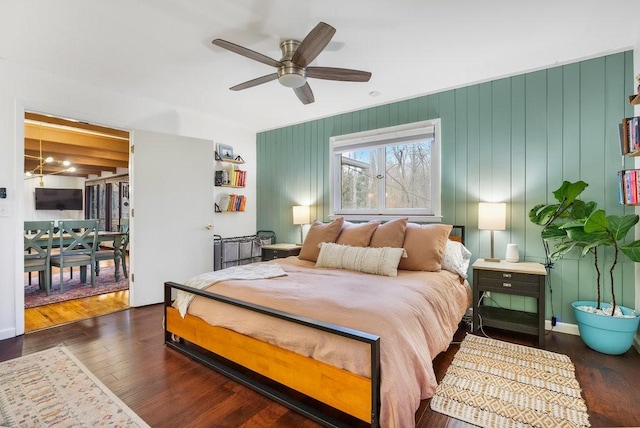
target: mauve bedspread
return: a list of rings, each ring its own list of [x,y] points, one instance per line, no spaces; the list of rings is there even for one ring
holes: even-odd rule
[[[265,263],[278,263],[287,274],[279,278],[223,281],[208,287],[208,291],[249,302],[377,335],[381,337],[381,425],[388,428],[414,426],[415,413],[421,400],[433,396],[437,384],[432,364],[432,358],[447,348],[460,321],[471,302],[471,291],[468,283],[461,284],[458,276],[447,271],[435,272],[398,271],[398,277],[385,277],[344,270],[315,268],[314,263],[291,257]],[[197,296],[190,305],[188,313],[201,318],[213,325],[219,325],[368,377],[370,358],[369,348],[363,344],[355,347],[348,339],[289,323],[284,326],[285,321],[226,305]]]

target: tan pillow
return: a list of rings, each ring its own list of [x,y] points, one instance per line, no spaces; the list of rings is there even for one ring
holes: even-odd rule
[[[318,245],[323,242],[329,242],[334,243],[340,233],[344,220],[342,217],[328,223],[323,223],[317,220],[312,224],[305,239],[298,257],[301,259],[316,262],[320,249]]]
[[[361,247],[355,247],[333,243],[322,243],[316,265],[316,267],[322,267],[353,270],[365,273],[396,277],[397,273],[398,264],[404,253],[404,249],[387,247],[383,248]]]
[[[403,246],[407,253],[408,257],[401,260],[398,269],[417,271],[440,271],[443,257],[449,235],[452,229],[452,225],[436,224],[419,225],[414,223],[408,223],[405,233],[405,238]]]
[[[365,247],[369,246],[371,238],[380,223],[376,221],[360,224],[356,224],[344,221],[340,234],[335,242],[342,245],[348,245],[356,247]]]
[[[408,218],[399,218],[387,222],[378,226],[373,235],[369,244],[370,247],[396,247],[394,248],[402,247],[405,237],[405,230],[408,222]]]

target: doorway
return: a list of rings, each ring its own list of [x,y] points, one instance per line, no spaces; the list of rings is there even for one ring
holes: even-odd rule
[[[128,224],[129,212],[128,208],[129,132],[79,121],[26,111],[24,125],[24,220],[53,220],[99,218],[102,230],[116,231]],[[52,290],[50,297],[39,287],[37,275],[25,274],[25,331],[34,330],[28,326],[46,327],[95,316],[127,308],[129,299],[129,282],[120,271],[120,278],[116,282],[113,263],[101,262],[101,270],[94,289],[88,284],[80,284],[78,270],[65,272],[64,289],[60,290],[57,271],[53,273]],[[83,206],[79,209],[52,210],[36,204],[35,193],[42,189],[83,189]],[[86,190],[88,182],[96,185],[102,181],[111,193],[99,203],[98,196]],[[98,218],[96,208],[102,209]],[[115,203],[118,209],[111,209]]]

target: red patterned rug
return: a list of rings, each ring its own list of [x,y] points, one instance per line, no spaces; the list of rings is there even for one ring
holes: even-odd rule
[[[80,282],[80,275],[79,268],[74,268],[73,278],[70,278],[70,273],[66,271],[64,277],[64,290],[60,291],[59,278],[58,272],[54,272],[52,279],[52,285],[51,294],[47,296],[45,291],[40,289],[38,283],[38,275],[36,272],[32,273],[31,286],[28,282],[28,275],[25,275],[24,285],[25,287],[25,308],[29,308],[70,300],[103,294],[118,291],[127,290],[129,287],[129,280],[122,275],[122,270],[120,270],[120,278],[117,282],[114,277],[114,266],[106,266],[100,268],[100,275],[96,277],[96,282],[95,287],[91,287],[90,280],[90,274],[88,274],[87,283],[84,284]]]

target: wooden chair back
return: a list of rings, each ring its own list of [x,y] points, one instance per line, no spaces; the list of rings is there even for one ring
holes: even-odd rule
[[[60,235],[59,240],[60,252],[52,257],[51,265],[60,267],[60,288],[63,289],[63,271],[65,267],[81,266],[81,282],[86,282],[86,268],[88,265],[91,273],[91,285],[95,287],[95,254],[98,241],[98,220],[93,219],[91,220],[83,220],[59,221],[59,231]]]
[[[54,225],[53,221],[24,221],[24,245],[25,259],[43,258],[48,259],[50,256],[50,250],[53,244],[54,229]]]
[[[74,220],[70,221],[59,221],[60,258],[62,259],[66,256],[79,255],[94,255],[97,246],[98,238],[98,220]]]
[[[50,295],[50,273],[51,249],[53,245],[54,229],[54,225],[53,221],[24,221],[24,272],[41,272],[39,276],[39,287],[45,289],[47,295]],[[31,276],[28,280],[31,281]]]

